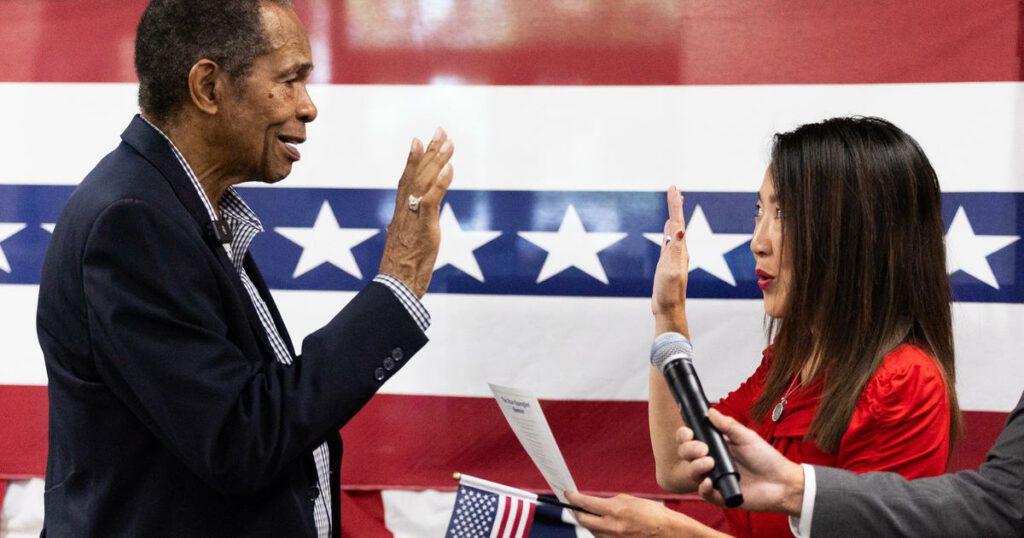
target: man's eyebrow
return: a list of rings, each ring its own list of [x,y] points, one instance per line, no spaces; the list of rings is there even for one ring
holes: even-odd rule
[[[308,73],[313,69],[313,64],[309,62],[301,63],[294,64],[283,70],[280,73],[281,76],[301,74]]]

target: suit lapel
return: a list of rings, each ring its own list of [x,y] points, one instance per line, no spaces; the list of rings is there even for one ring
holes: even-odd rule
[[[178,200],[195,221],[200,233],[224,272],[233,285],[238,299],[244,306],[245,313],[253,333],[268,358],[277,360],[257,312],[236,270],[222,245],[213,238],[210,232],[211,219],[191,180],[173,152],[169,143],[165,138],[137,114],[121,136],[122,140],[156,168],[167,182]],[[281,327],[274,308],[275,322]],[[269,305],[273,303],[264,299]]]

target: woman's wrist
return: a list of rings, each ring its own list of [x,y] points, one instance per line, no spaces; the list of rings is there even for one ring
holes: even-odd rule
[[[673,314],[667,313],[661,313],[655,314],[655,336],[668,332],[678,332],[689,338],[688,323],[685,314],[685,310],[680,309],[679,311]]]
[[[673,537],[678,537],[683,536],[705,538],[712,538],[727,537],[727,536],[704,524],[684,514],[672,510],[667,507],[662,507],[665,513],[663,517],[663,523],[659,530],[665,530],[658,536]]]

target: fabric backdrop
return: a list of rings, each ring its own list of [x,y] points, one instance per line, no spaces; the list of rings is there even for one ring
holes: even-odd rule
[[[454,470],[536,491],[547,487],[509,430],[486,388],[490,382],[522,388],[538,395],[580,489],[598,493],[626,492],[664,499],[715,525],[722,519],[698,499],[665,496],[654,482],[646,419],[647,354],[652,335],[648,296],[659,247],[644,234],[658,235],[665,216],[663,190],[673,183],[685,192],[692,266],[688,307],[699,372],[711,400],[723,395],[752,373],[764,344],[762,307],[747,243],[753,227],[753,206],[773,133],[838,114],[887,117],[917,139],[930,157],[942,183],[957,340],[958,388],[968,427],[953,468],[977,466],[1024,387],[1024,365],[1016,344],[1024,316],[1024,210],[1020,6],[1015,0],[934,0],[843,2],[540,0],[305,0],[296,5],[309,30],[316,66],[312,94],[320,113],[291,177],[276,185],[247,187],[242,192],[267,227],[252,246],[296,342],[330,318],[376,271],[396,184],[411,137],[428,138],[436,126],[445,126],[456,145],[456,178],[442,214],[443,248],[426,303],[433,315],[429,345],[342,431],[347,446],[343,468],[344,533],[353,536],[438,536],[451,510]],[[40,270],[52,225],[77,182],[110,149],[136,109],[131,47],[143,0],[0,2],[0,156],[0,499],[0,537],[39,530],[46,447],[46,375],[33,327]]]

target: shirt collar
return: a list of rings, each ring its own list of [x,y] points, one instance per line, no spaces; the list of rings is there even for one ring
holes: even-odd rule
[[[243,258],[256,234],[264,231],[261,221],[232,186],[225,191],[218,204],[221,214],[233,231],[230,253],[234,265],[240,268]],[[211,220],[218,220],[216,211],[189,164],[170,138],[160,129],[143,116],[139,115],[145,122],[165,139],[171,148],[176,158],[186,173],[197,195],[200,199]]]

